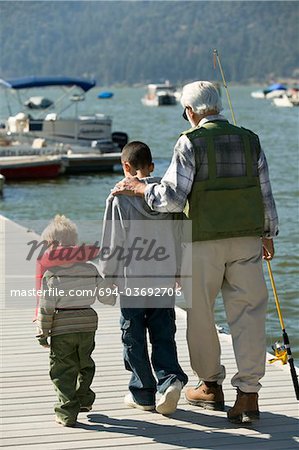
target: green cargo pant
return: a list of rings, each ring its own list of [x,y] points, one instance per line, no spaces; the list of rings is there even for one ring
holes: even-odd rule
[[[66,423],[72,423],[76,421],[81,406],[91,406],[95,399],[95,394],[90,388],[95,372],[95,364],[91,356],[93,350],[95,345],[95,332],[79,332],[54,336],[51,338],[50,361],[50,377],[55,387],[59,400],[54,409],[56,414],[59,419]]]

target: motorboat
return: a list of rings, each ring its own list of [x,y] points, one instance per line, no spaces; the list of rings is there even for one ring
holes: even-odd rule
[[[170,84],[167,80],[164,84],[149,84],[147,87],[147,92],[145,96],[141,100],[144,105],[151,106],[161,106],[176,105],[178,100],[179,95],[176,92],[176,87]]]
[[[263,90],[255,91],[252,92],[251,95],[253,98],[262,99],[272,99],[278,97],[280,97],[287,89],[288,88],[284,85],[279,83],[276,83],[269,86]]]
[[[65,167],[65,175],[80,174],[86,173],[105,172],[112,172],[119,169],[121,166],[121,158],[120,153],[107,153],[103,154],[89,153],[74,153],[70,152],[63,156]]]
[[[23,109],[15,114],[9,116],[2,131],[2,139],[4,134],[21,142],[28,142],[32,143],[34,139],[39,138],[45,139],[48,143],[55,144],[59,143],[72,145],[89,148],[94,152],[102,153],[113,152],[111,153],[120,152],[128,139],[126,133],[120,132],[112,133],[112,118],[104,114],[90,114],[78,115],[78,103],[85,100],[85,94],[97,84],[94,80],[87,80],[82,78],[60,77],[27,77],[16,79],[6,80],[0,79],[0,86],[18,93],[23,90],[35,88],[59,87],[64,89],[64,95],[46,108],[41,112],[37,116],[33,117],[33,109],[29,114]],[[74,117],[67,117],[64,112],[72,106],[76,107]],[[48,112],[49,107],[55,108],[55,112]],[[63,100],[67,97],[67,106],[64,105]],[[9,112],[12,108],[8,105]]]
[[[112,117],[103,114],[83,115],[78,115],[78,104],[85,100],[85,94],[96,85],[94,80],[60,77],[31,77],[14,80],[0,80],[0,85],[17,92],[20,106],[25,105],[18,93],[24,89],[55,86],[63,88],[65,94],[43,111],[38,111],[38,115],[33,116],[37,108],[33,108],[32,114],[23,109],[9,116],[0,132],[0,172],[8,179],[46,178],[66,174],[106,171],[113,171],[120,163],[121,150],[128,141],[128,135],[123,132],[112,132]],[[73,117],[66,116],[65,111],[72,106],[76,109]],[[63,97],[67,97],[67,107],[63,101]],[[48,112],[49,107],[56,109]]]
[[[39,138],[35,138],[31,146],[14,141],[5,145],[0,140],[0,170],[12,169],[18,168],[18,171],[14,170],[13,172],[10,170],[9,179],[16,178],[20,179],[39,178],[46,178],[47,174],[43,175],[46,170],[45,158],[55,156],[59,158],[61,167],[55,174],[51,167],[50,177],[61,175],[65,175],[91,173],[113,171],[118,170],[121,164],[121,152],[110,153],[101,153],[88,147],[78,146],[63,144],[47,145],[45,139]],[[26,169],[26,176],[19,176],[21,166]],[[42,164],[41,165],[44,169],[37,171],[37,163],[39,160]],[[32,168],[29,166],[32,162]]]
[[[279,97],[273,99],[273,104],[280,107],[290,107],[299,106],[299,89],[297,88],[291,88],[293,89],[289,89],[283,94]]]
[[[17,156],[2,158],[0,158],[0,174],[8,180],[23,179],[29,179],[54,178],[65,172],[65,165],[62,157],[53,155],[51,156]]]

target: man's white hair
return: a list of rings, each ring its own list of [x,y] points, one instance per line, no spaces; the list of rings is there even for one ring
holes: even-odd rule
[[[217,90],[214,84],[208,81],[195,81],[184,86],[182,92],[181,103],[184,108],[190,106],[195,113],[202,114],[214,110],[218,113],[223,109],[221,99]]]
[[[71,246],[76,244],[78,240],[78,234],[77,227],[71,220],[67,218],[63,215],[56,215],[54,218],[45,229],[41,234],[42,240],[45,240],[50,243],[58,242],[61,246]]]

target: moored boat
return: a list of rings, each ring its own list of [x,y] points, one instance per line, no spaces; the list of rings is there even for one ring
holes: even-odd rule
[[[65,143],[89,147],[96,146],[102,152],[117,152],[122,150],[121,146],[125,139],[126,133],[117,132],[116,134],[112,133],[112,118],[104,114],[94,114],[78,115],[78,102],[84,101],[86,92],[93,88],[97,83],[93,80],[88,80],[80,78],[60,77],[28,77],[26,78],[7,80],[0,80],[0,86],[7,88],[13,91],[17,90],[18,92],[24,89],[44,87],[61,87],[67,90],[63,97],[58,99],[50,108],[55,108],[55,112],[49,113],[47,108],[37,116],[33,117],[22,110],[16,114],[11,116],[6,120],[4,132],[9,136],[21,142],[25,142],[32,141],[36,138],[42,138],[52,143]],[[75,108],[75,112],[74,117],[65,117],[65,111],[73,105]],[[66,96],[68,101],[66,107],[63,103],[63,98],[66,99]],[[79,95],[74,91],[79,89]],[[119,139],[120,134],[124,135]]]
[[[0,148],[0,173],[2,173],[9,179],[14,179],[47,178],[57,176],[62,174],[66,175],[113,171],[121,164],[121,152],[100,153],[96,148],[93,152],[85,147],[78,147],[66,145],[54,147],[33,146],[33,147],[16,144],[4,148]],[[56,170],[50,162],[61,165],[60,170]]]
[[[262,99],[272,99],[280,96],[284,93],[283,92],[287,90],[287,88],[284,84],[276,83],[269,86],[263,90],[255,91],[252,92],[251,95],[253,98]]]
[[[292,88],[287,90],[284,94],[279,97],[273,99],[273,104],[280,107],[290,107],[299,106],[299,89],[297,88]]]
[[[65,172],[65,165],[62,156],[16,156],[12,157],[8,157],[0,158],[0,172],[7,180],[18,179],[29,179],[50,178],[54,178]]]
[[[105,154],[87,153],[70,153],[62,157],[65,162],[65,175],[99,172],[112,172],[117,167],[121,164],[121,157],[120,153],[109,153]]]
[[[176,88],[174,85],[170,85],[169,81],[167,81],[163,84],[149,84],[147,87],[147,92],[145,96],[141,100],[144,105],[151,106],[161,106],[176,105],[178,100],[179,94],[176,93]]]

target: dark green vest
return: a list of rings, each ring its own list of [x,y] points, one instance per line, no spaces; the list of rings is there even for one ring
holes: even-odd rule
[[[194,128],[184,133],[192,143],[195,152],[196,172],[192,189],[188,197],[188,201],[185,210],[186,217],[192,220],[192,241],[211,240],[245,236],[262,236],[264,229],[264,208],[257,168],[257,164],[260,148],[258,137],[250,131],[230,124],[225,121],[206,122],[201,128]],[[225,152],[230,162],[225,164],[223,160]],[[206,175],[202,173],[204,160],[206,165]]]

